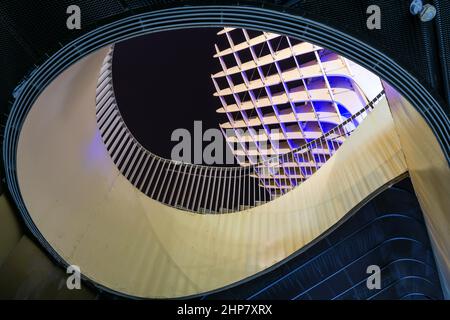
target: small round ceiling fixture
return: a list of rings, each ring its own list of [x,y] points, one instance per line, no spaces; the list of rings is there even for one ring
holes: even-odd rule
[[[410,13],[413,15],[418,15],[421,21],[424,22],[428,22],[434,19],[436,15],[436,9],[433,5],[429,4],[424,5],[422,0],[413,0],[410,5]]]
[[[412,15],[417,15],[421,12],[423,8],[423,4],[422,0],[413,0],[410,5],[410,11]]]
[[[425,4],[427,5],[424,5],[422,10],[420,13],[420,20],[423,22],[427,22],[433,20],[436,15],[436,9],[433,5],[429,4]]]

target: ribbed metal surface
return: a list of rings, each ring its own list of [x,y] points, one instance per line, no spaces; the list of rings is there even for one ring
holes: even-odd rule
[[[450,1],[444,0],[434,0],[433,3],[436,7],[437,13],[435,20],[436,28],[436,32],[438,40],[439,52],[443,77],[442,91],[447,101],[448,105],[450,105],[450,21]]]
[[[366,299],[370,300],[385,299],[442,299],[442,292],[433,255],[421,210],[409,180],[408,178],[377,196],[331,233],[309,248],[292,256],[289,260],[281,263],[270,271],[233,287],[203,297],[203,299],[242,299],[259,300],[282,299],[304,300],[315,299],[325,300]],[[381,288],[370,290],[367,286],[367,268],[371,265],[378,265],[381,270]]]

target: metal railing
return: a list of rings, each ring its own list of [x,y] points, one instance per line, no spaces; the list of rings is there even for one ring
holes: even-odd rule
[[[312,176],[340,147],[345,140],[381,99],[384,95],[384,91],[380,92],[371,102],[358,112],[321,136],[288,153],[274,156],[264,161],[252,165],[233,167],[204,166],[162,158],[146,150],[133,136],[122,119],[116,103],[112,82],[112,49],[105,61],[99,77],[97,89],[97,122],[105,145],[113,161],[124,176],[137,188],[151,198],[169,206],[196,213],[228,213],[248,209],[270,201],[288,192]]]

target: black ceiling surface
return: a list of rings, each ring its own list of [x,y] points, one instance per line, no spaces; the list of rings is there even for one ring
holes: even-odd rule
[[[212,95],[215,91],[210,75],[220,70],[220,64],[213,56],[215,52],[214,43],[218,42],[219,38],[216,34],[221,28],[193,28],[153,33],[118,43],[114,46],[113,63],[113,82],[115,98],[122,117],[124,121],[136,140],[146,149],[164,158],[171,158],[171,150],[179,141],[172,141],[172,133],[179,128],[187,130],[191,133],[191,137],[195,139],[194,126],[194,121],[201,121],[203,132],[210,128],[219,128],[219,117],[215,110],[221,106],[218,98]]]

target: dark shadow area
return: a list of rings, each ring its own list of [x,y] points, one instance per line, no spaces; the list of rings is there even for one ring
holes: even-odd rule
[[[113,81],[115,94],[120,111],[127,126],[138,141],[148,150],[165,158],[170,158],[172,148],[178,141],[171,141],[171,133],[178,128],[185,128],[191,132],[192,139],[194,139],[194,121],[202,121],[202,128],[203,132],[209,128],[218,128],[219,117],[215,110],[221,106],[218,98],[213,96],[214,88],[210,75],[220,70],[217,60],[213,58],[215,52],[214,45],[220,38],[215,34],[221,29],[217,28],[197,28],[160,32],[135,38],[116,44],[113,59]]]

